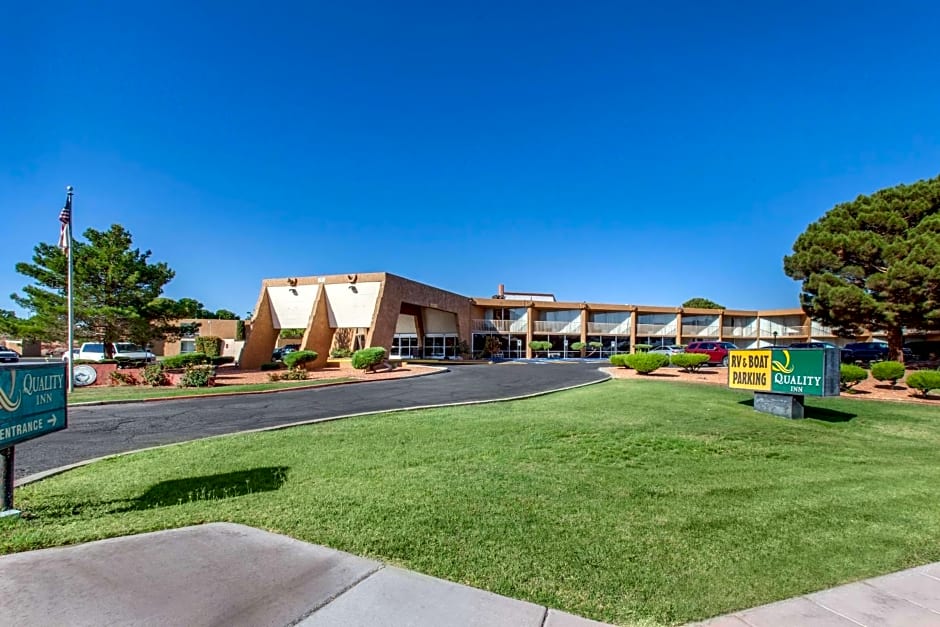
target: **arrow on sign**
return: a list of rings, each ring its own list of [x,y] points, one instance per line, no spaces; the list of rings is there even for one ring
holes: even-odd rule
[[[52,425],[54,425],[56,422],[56,418],[54,415],[50,415],[52,416],[47,420],[47,424]]]

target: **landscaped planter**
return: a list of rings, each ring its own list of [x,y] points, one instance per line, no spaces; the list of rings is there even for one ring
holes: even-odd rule
[[[139,383],[139,385],[146,386],[143,377],[143,368],[118,368],[118,364],[112,363],[96,363],[92,364],[76,364],[76,367],[80,365],[89,366],[95,370],[96,374],[96,378],[94,382],[90,384],[91,387],[106,386],[111,386],[116,387],[128,385],[111,381],[111,372],[119,372],[124,375],[133,376]],[[183,370],[176,370],[166,371],[165,369],[164,373],[168,381],[168,386],[161,387],[171,387],[178,386],[183,374]],[[210,388],[215,382],[214,377],[210,381]]]

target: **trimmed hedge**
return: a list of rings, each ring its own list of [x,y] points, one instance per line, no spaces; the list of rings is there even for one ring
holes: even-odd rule
[[[210,357],[217,357],[221,355],[222,343],[222,338],[214,336],[199,336],[195,338],[195,348],[197,353],[202,353]]]
[[[534,351],[549,351],[552,347],[552,343],[549,341],[532,341],[527,344]]]
[[[576,351],[580,351],[581,349],[586,348],[587,344],[579,341],[579,342],[572,343],[570,346],[571,350]]]
[[[869,375],[868,371],[861,367],[853,364],[841,364],[840,369],[840,386],[842,390],[849,390],[859,383],[867,379]]]
[[[652,347],[653,349],[653,345],[649,344],[644,344],[640,343],[642,344],[636,344],[634,348],[635,348],[636,351],[640,352],[644,352],[649,351]]]
[[[612,365],[622,367],[630,367],[626,362],[626,358],[630,355],[626,353],[622,353],[618,354],[610,355],[609,360]]]
[[[689,373],[698,371],[701,367],[707,363],[709,358],[707,354],[689,353],[676,353],[671,358],[671,363],[679,368],[683,371]]]
[[[353,351],[351,349],[343,347],[339,347],[331,350],[330,355],[333,358],[349,358],[353,355]]]
[[[351,364],[354,368],[364,370],[380,364],[386,359],[387,353],[386,349],[382,347],[372,347],[363,349],[356,351],[353,355]]]
[[[176,369],[185,368],[191,366],[208,364],[210,360],[209,356],[201,352],[195,352],[193,353],[185,353],[165,358],[161,362],[164,368],[171,369]]]
[[[893,387],[899,379],[903,379],[905,372],[905,368],[902,363],[895,361],[885,361],[876,363],[871,366],[871,373],[874,378],[879,381],[889,381]]]
[[[634,353],[625,357],[625,364],[642,374],[648,374],[669,363],[669,357],[659,353]]]
[[[282,358],[284,363],[289,369],[304,367],[307,363],[315,361],[318,357],[318,355],[315,351],[305,350],[290,352]]]
[[[922,396],[926,397],[932,389],[940,389],[940,371],[922,370],[913,373],[908,376],[906,382],[909,387],[918,390]]]

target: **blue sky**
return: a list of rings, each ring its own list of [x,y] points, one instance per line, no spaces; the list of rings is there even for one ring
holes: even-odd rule
[[[28,260],[37,241],[55,242],[65,185],[74,185],[76,231],[123,223],[142,247],[177,271],[165,294],[244,314],[254,306],[262,278],[384,270],[468,295],[491,296],[500,282],[513,291],[553,292],[562,300],[668,305],[701,295],[733,308],[796,307],[799,285],[783,275],[782,262],[797,235],[836,203],[889,186],[940,174],[940,40],[936,36],[940,7],[928,2],[657,3],[441,2],[247,3],[96,3],[94,7],[51,2],[6,8],[0,32],[0,238],[0,308],[14,308],[7,296],[27,284],[13,264]]]

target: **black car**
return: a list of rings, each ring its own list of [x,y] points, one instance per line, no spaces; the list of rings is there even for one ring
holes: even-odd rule
[[[814,348],[818,349],[833,348],[840,348],[836,345],[830,342],[818,341],[810,341],[808,342],[799,342],[790,344],[788,348]],[[840,351],[842,361],[851,361],[851,353],[852,352],[842,347]]]
[[[0,362],[14,363],[19,361],[20,355],[15,351],[4,346],[0,346]]]
[[[843,349],[843,361],[852,363],[857,362],[863,362],[867,363],[871,362],[887,360],[889,353],[888,344],[884,342],[858,342],[847,344]],[[913,359],[913,354],[910,348],[904,347],[902,350],[904,361],[909,361]]]
[[[275,349],[272,355],[272,361],[281,361],[288,354],[300,350],[300,344],[289,344],[282,347]]]

